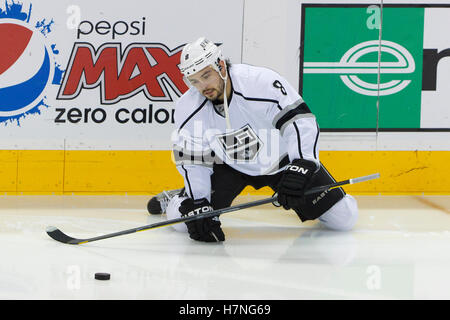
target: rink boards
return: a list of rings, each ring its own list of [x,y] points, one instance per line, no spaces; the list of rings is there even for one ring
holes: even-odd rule
[[[166,189],[180,188],[183,182],[172,161],[170,151],[80,151],[0,150],[0,192],[8,194],[108,194],[112,193],[131,194],[154,194]],[[379,172],[381,179],[344,187],[346,191],[355,194],[447,194],[450,186],[450,176],[445,174],[450,158],[449,152],[443,151],[321,151],[320,156],[321,160],[330,170],[337,181]],[[243,193],[272,195],[271,191],[266,188],[256,191],[252,188],[247,188]]]
[[[371,194],[396,194],[409,193],[448,194],[450,190],[450,116],[449,99],[450,42],[444,31],[449,29],[450,1],[424,4],[418,1],[397,4],[393,1],[384,1],[383,33],[380,89],[376,82],[377,50],[380,16],[372,1],[348,1],[344,4],[331,1],[277,1],[263,0],[233,1],[224,7],[222,1],[200,0],[198,7],[182,1],[146,2],[131,0],[124,4],[111,5],[108,1],[80,1],[74,6],[71,1],[29,0],[0,3],[0,35],[4,42],[0,54],[0,193],[62,194],[83,193],[94,194],[127,193],[150,194],[182,186],[182,181],[171,159],[171,135],[174,130],[174,109],[176,100],[187,88],[177,67],[183,45],[204,34],[215,42],[232,62],[264,66],[277,71],[297,89],[316,116],[322,131],[320,143],[320,158],[337,180],[380,172],[381,180],[346,187],[347,192]],[[225,26],[212,14],[220,8],[223,16],[232,16],[234,23]],[[270,190],[255,191],[250,188],[243,192],[271,194]],[[184,22],[189,16],[189,28]]]

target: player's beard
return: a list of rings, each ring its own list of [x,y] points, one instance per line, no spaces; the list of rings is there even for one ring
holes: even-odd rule
[[[206,96],[206,98],[212,102],[214,104],[223,104],[224,83],[224,82],[222,79],[217,88],[213,88],[214,91],[218,93],[214,96],[215,97],[210,98]]]

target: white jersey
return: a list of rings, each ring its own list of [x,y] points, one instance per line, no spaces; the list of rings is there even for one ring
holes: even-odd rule
[[[203,96],[196,88],[191,88],[177,101],[175,109],[175,125],[177,129],[172,138],[174,145],[174,155],[177,168],[184,178],[186,190],[189,196],[195,199],[204,198],[210,200],[212,167],[213,163],[224,163],[245,174],[253,176],[276,174],[293,160],[301,158],[314,161],[319,165],[318,142],[319,130],[315,117],[295,89],[282,77],[270,69],[242,64],[234,64],[228,69],[232,90],[231,97],[228,102],[231,130],[227,128],[226,120],[221,107],[214,104]]]

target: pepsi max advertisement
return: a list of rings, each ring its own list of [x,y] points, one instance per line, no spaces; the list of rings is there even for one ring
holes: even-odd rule
[[[172,1],[156,4],[135,0],[125,2],[91,1],[53,1],[49,0],[29,1],[8,0],[0,3],[0,88],[0,133],[5,139],[2,146],[8,141],[35,147],[52,148],[44,144],[51,139],[64,139],[68,145],[73,147],[89,145],[93,148],[115,148],[111,141],[121,141],[120,145],[126,149],[126,141],[132,141],[130,148],[170,149],[170,133],[174,127],[174,112],[175,102],[188,88],[178,67],[181,52],[184,45],[203,34],[204,28],[194,22],[189,33],[183,34],[181,16],[177,19],[172,6],[184,6],[195,15],[203,15],[182,2]],[[221,28],[208,32],[217,34],[217,41],[225,42],[227,37],[233,37],[228,55],[240,57],[241,34],[240,27],[236,27],[237,38],[230,33],[224,38]],[[205,12],[216,5],[206,3]],[[172,20],[172,25],[168,28],[167,20]]]

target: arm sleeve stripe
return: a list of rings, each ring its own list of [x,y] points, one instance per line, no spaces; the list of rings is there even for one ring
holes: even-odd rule
[[[284,134],[284,132],[287,126],[299,119],[306,118],[314,118],[315,120],[315,116],[311,113],[309,114],[298,114],[293,117],[284,123],[283,124],[279,130],[282,137]]]
[[[318,125],[317,120],[316,122],[317,132],[313,149],[314,158],[317,159],[317,157],[316,150],[319,136],[320,130],[319,126]]]
[[[184,121],[181,125],[178,130],[181,130],[186,124],[195,114],[201,110],[208,100],[208,99],[205,98],[205,99],[199,107]]]
[[[183,164],[182,166],[181,166],[185,173],[185,177],[188,185],[190,195],[190,199],[191,197],[193,200],[193,195],[191,185],[189,180],[188,173]]]
[[[178,146],[173,146],[173,152],[174,158],[176,165],[194,164],[201,165],[209,167],[212,167],[215,161],[215,154],[213,150],[209,149],[201,152],[197,152],[189,151]]]
[[[294,103],[283,108],[282,108],[279,106],[280,111],[274,118],[272,123],[275,128],[275,125],[284,115],[290,111],[295,109],[303,103],[303,100],[300,99],[295,102]]]
[[[299,115],[309,116],[313,116],[310,110],[304,102],[299,105],[295,107],[291,107],[293,106],[292,104],[290,109],[285,108],[274,118],[273,123],[274,127],[278,129],[279,129],[286,123],[296,116]]]
[[[294,122],[293,124],[295,128],[297,136],[298,143],[298,147],[300,158],[304,158],[303,157],[301,149],[301,143],[299,130],[297,124]],[[293,160],[292,158],[291,160]]]

